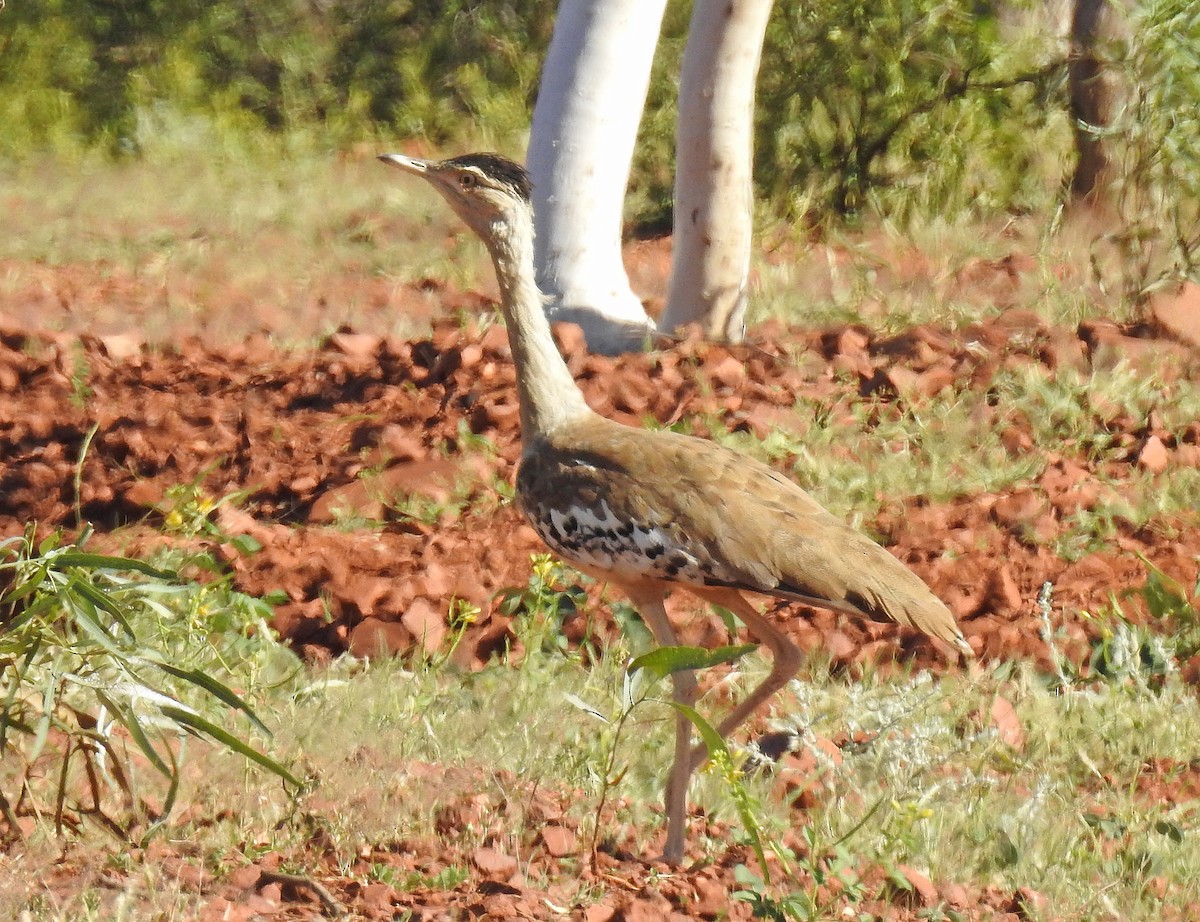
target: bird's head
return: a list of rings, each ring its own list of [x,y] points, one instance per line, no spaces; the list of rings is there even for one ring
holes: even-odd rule
[[[474,153],[439,161],[410,158],[400,154],[391,153],[379,156],[381,161],[425,179],[443,196],[458,215],[489,244],[506,228],[511,228],[520,210],[530,208],[531,183],[528,174],[522,166],[500,155],[491,153]]]

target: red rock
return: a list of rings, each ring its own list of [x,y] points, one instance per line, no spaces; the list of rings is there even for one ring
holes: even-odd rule
[[[948,904],[956,908],[965,909],[975,904],[967,889],[963,885],[954,883],[944,884],[941,889],[942,895]]]
[[[898,394],[907,396],[921,392],[919,383],[920,375],[907,366],[897,365],[886,370],[885,374],[888,381]]]
[[[1139,466],[1153,473],[1160,473],[1168,467],[1170,460],[1170,452],[1159,437],[1152,434],[1144,443],[1138,453],[1137,462]]]
[[[574,854],[578,851],[578,837],[572,830],[557,824],[549,824],[542,829],[540,835],[548,853],[555,858],[560,858]]]
[[[1025,742],[1025,732],[1013,705],[1004,696],[997,694],[993,700],[990,712],[990,719],[997,732],[998,737],[1007,745],[1018,750],[1023,750]]]
[[[1049,899],[1043,894],[1029,887],[1020,887],[1013,896],[1009,906],[1009,911],[1015,913],[1020,920],[1028,920],[1032,922],[1046,918],[1050,905]]]
[[[1051,333],[1049,340],[1042,349],[1041,358],[1051,370],[1058,371],[1066,369],[1082,372],[1087,370],[1088,362],[1084,344],[1076,333],[1056,327]]]
[[[732,355],[726,354],[721,360],[707,369],[710,378],[717,384],[725,387],[734,388],[740,386],[746,377],[746,371],[743,363]]]
[[[917,391],[926,396],[933,396],[950,387],[955,383],[957,377],[952,367],[944,365],[940,365],[929,368],[926,372],[921,373],[916,383]]]
[[[381,336],[366,333],[338,332],[330,336],[328,342],[329,347],[338,351],[345,355],[361,358],[371,358],[377,354],[383,341]]]
[[[670,902],[660,894],[653,892],[634,898],[625,908],[623,914],[624,922],[663,922],[669,917],[672,908]]]
[[[937,889],[926,875],[907,865],[900,864],[896,869],[911,886],[911,893],[906,895],[917,905],[924,907],[929,907],[937,904],[939,900],[939,894]]]
[[[1022,489],[1000,497],[992,507],[992,515],[1000,524],[1010,528],[1016,526],[1030,523],[1046,512],[1048,507],[1045,498],[1031,489]]]
[[[616,918],[617,912],[616,908],[607,900],[601,902],[588,907],[584,911],[584,922],[611,922]]]
[[[824,636],[823,645],[832,660],[837,661],[848,660],[856,650],[856,644],[847,634],[840,630],[834,630],[829,632]]]
[[[159,485],[149,480],[141,479],[133,482],[124,493],[125,500],[131,504],[151,508],[156,507],[163,499],[164,494]]]
[[[402,624],[381,621],[375,618],[367,618],[354,627],[349,634],[348,645],[349,653],[360,658],[374,658],[408,652],[413,646],[413,636]]]
[[[1151,314],[1157,322],[1179,340],[1200,349],[1200,286],[1194,282],[1188,281],[1178,288],[1161,292],[1152,299],[1149,309]]]
[[[261,875],[261,870],[255,865],[247,865],[235,869],[229,873],[226,879],[230,885],[240,890],[249,890],[255,886]]]
[[[480,872],[491,878],[506,879],[516,871],[518,866],[517,860],[511,856],[497,849],[490,847],[479,847],[472,853],[471,861]]]
[[[991,609],[998,613],[1016,613],[1026,608],[1026,602],[1022,596],[1021,591],[1013,575],[1011,565],[1004,564],[991,571],[988,582],[988,599]]]
[[[123,333],[104,336],[100,337],[105,353],[114,360],[120,362],[140,356],[145,344],[144,340],[138,335],[130,333]]]
[[[395,899],[396,895],[392,885],[377,881],[368,884],[363,888],[360,899],[367,909],[374,911],[390,909]]]
[[[448,631],[445,615],[428,600],[419,598],[414,600],[401,617],[401,622],[411,634],[420,643],[427,654],[432,654],[441,648]]]
[[[729,912],[730,897],[728,889],[721,882],[710,877],[699,877],[695,881],[696,900],[692,907],[697,916],[707,919],[719,919]]]

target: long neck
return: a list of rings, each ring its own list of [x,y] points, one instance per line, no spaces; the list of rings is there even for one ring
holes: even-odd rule
[[[487,238],[496,273],[516,371],[523,438],[528,443],[570,419],[591,413],[555,344],[543,307],[543,299],[534,278],[532,214],[526,214],[493,228],[493,233]]]

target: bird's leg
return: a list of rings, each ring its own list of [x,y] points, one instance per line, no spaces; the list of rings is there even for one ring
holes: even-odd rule
[[[691,747],[692,723],[682,712],[676,712],[676,727],[675,758],[666,784],[665,801],[668,831],[667,842],[663,857],[668,864],[677,865],[683,860],[686,832],[688,781],[693,770]],[[663,590],[659,587],[649,587],[636,593],[629,592],[631,600],[649,626],[658,644],[662,646],[677,646],[678,638],[665,609]],[[697,682],[693,670],[682,670],[672,674],[673,701],[693,708],[697,695]]]
[[[744,723],[763,703],[783,688],[798,673],[804,655],[789,638],[766,619],[739,591],[731,589],[706,589],[695,593],[711,603],[727,608],[740,618],[746,626],[750,635],[764,643],[772,652],[772,668],[765,680],[727,714],[716,728],[721,737],[725,738]],[[707,747],[702,743],[691,751],[688,760],[688,775],[709,757]]]

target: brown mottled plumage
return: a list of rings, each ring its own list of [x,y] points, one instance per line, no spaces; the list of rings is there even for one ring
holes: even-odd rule
[[[481,238],[493,258],[512,347],[521,401],[523,448],[516,493],[523,512],[548,546],[583,570],[623,588],[663,645],[677,642],[662,600],[674,586],[732,610],[773,653],[772,669],[765,681],[727,715],[716,729],[728,735],[795,675],[801,660],[799,649],[742,594],[760,593],[912,627],[971,654],[949,610],[922,581],[885,550],[830,514],[798,486],[763,464],[714,443],[674,433],[631,428],[600,417],[588,408],[555,346],[534,279],[532,218],[528,178],[521,167],[495,154],[475,154],[444,161],[420,161],[390,153],[380,159],[427,179]],[[703,746],[691,748],[691,724],[681,713],[677,718],[675,761],[667,783],[668,838],[664,858],[674,864],[684,857],[687,779],[707,754]],[[674,699],[691,706],[696,696],[696,680],[690,671],[675,674]]]

